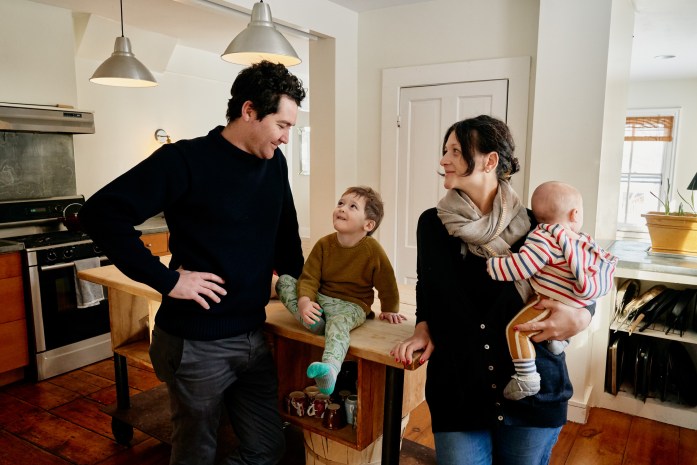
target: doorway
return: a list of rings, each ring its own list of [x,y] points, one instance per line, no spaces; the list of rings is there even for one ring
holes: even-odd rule
[[[520,58],[389,69],[383,71],[383,110],[381,170],[381,192],[388,209],[380,233],[380,240],[392,262],[398,282],[408,284],[416,283],[416,225],[421,212],[434,206],[445,193],[438,171],[443,134],[448,127],[457,120],[480,114],[490,114],[508,122],[518,147],[517,154],[521,164],[521,172],[525,173],[529,68],[529,58]],[[513,179],[513,187],[523,197],[526,174]]]

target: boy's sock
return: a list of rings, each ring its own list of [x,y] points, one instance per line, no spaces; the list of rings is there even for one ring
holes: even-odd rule
[[[333,393],[338,374],[338,370],[330,363],[314,362],[310,364],[307,370],[307,377],[315,379],[317,385],[322,393],[329,395]]]
[[[324,335],[325,331],[325,326],[326,324],[324,318],[324,312],[322,308],[320,310],[322,314],[319,319],[319,320],[309,326],[305,321],[301,321],[304,327],[314,334],[320,335]]]

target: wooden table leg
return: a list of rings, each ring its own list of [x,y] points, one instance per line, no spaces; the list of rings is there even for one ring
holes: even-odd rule
[[[125,356],[114,353],[114,359],[115,379],[117,399],[117,409],[124,410],[130,409],[130,397],[128,381],[128,377],[127,360]],[[129,445],[133,436],[133,427],[115,417],[112,417],[112,432],[118,444]]]
[[[125,356],[114,353],[114,358],[115,380],[117,399],[117,405],[119,409],[126,409],[130,408],[130,399],[128,381],[128,375],[127,360]]]
[[[404,385],[404,370],[386,365],[385,396],[383,431],[382,458],[382,465],[398,465],[400,453],[401,425],[402,406]]]

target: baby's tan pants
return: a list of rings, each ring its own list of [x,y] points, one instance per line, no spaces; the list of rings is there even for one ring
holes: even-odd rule
[[[540,332],[522,332],[514,330],[515,326],[525,323],[543,320],[549,315],[549,310],[545,309],[540,310],[533,307],[542,299],[536,293],[509,323],[506,328],[506,336],[510,354],[513,361],[531,359],[535,359],[536,353],[530,338]]]

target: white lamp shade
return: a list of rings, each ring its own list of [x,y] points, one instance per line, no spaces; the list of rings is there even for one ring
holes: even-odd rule
[[[223,59],[236,64],[249,65],[265,60],[287,66],[291,66],[299,64],[301,60],[289,42],[275,27],[272,20],[270,6],[261,2],[256,2],[253,7],[251,20],[246,29],[239,33],[232,41],[222,55]]]
[[[113,54],[97,68],[90,80],[92,82],[105,85],[129,87],[149,87],[158,85],[158,84],[151,72],[139,61],[131,51],[131,47],[130,40],[126,37],[122,36],[116,38]]]

